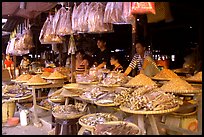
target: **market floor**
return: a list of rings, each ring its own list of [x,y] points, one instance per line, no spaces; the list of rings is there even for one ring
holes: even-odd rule
[[[13,127],[3,126],[2,124],[2,135],[48,135],[48,131],[42,128],[38,128],[36,127],[32,124],[30,124],[26,126],[21,126],[19,123],[18,125]]]

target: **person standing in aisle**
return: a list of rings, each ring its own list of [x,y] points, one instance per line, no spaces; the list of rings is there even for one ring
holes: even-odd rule
[[[136,50],[136,52],[128,67],[125,71],[124,74],[125,76],[129,75],[129,74],[133,69],[137,68],[137,74],[141,73],[151,77],[155,75],[155,74],[159,72],[159,70],[154,61],[152,57],[152,54],[148,51],[146,50],[146,46],[144,41],[138,41],[135,46]]]
[[[97,45],[100,50],[100,51],[101,52],[97,53],[95,63],[96,61],[97,66],[96,69],[98,70],[105,67],[105,65],[107,69],[110,69],[111,68],[110,61],[110,52],[107,48],[106,46],[106,42],[105,39],[101,38],[100,37],[97,41]]]

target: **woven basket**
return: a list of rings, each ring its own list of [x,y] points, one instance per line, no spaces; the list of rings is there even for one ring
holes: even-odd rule
[[[3,102],[2,105],[2,123],[6,122],[8,119],[13,117],[15,112],[15,108],[16,106],[15,102],[11,101],[13,102]]]

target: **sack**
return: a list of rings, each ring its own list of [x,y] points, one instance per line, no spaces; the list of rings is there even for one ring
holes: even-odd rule
[[[148,63],[148,64],[144,70],[144,74],[149,77],[153,77],[154,76],[158,73],[159,73],[160,70],[157,66],[153,59],[149,58],[146,58],[147,61],[151,63]]]

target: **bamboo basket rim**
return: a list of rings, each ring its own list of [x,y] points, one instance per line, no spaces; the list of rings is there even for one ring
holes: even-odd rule
[[[115,119],[117,122],[118,118],[118,116],[117,118],[114,114],[108,113],[104,113],[100,112],[102,113],[98,112],[100,113],[96,113],[88,114],[83,116],[78,120],[79,124],[87,129],[92,130],[93,130],[96,125],[91,126],[93,125],[88,125],[82,122],[81,119],[86,118],[91,116],[95,116],[97,114],[104,114],[111,115],[111,117]]]
[[[61,114],[52,112],[52,113],[55,118],[62,119],[73,119],[78,118],[84,115],[85,113],[86,112],[77,113],[79,114],[74,113],[70,114]]]
[[[123,124],[127,124],[127,126],[135,127],[134,128],[135,130],[135,128],[140,131],[136,134],[134,135],[140,135],[141,133],[141,129],[139,128],[140,127],[135,124],[131,122],[125,121],[110,121],[108,122],[103,123],[104,126],[104,124],[107,125],[116,125]],[[95,130],[93,130],[92,133],[94,135],[98,135],[96,134],[95,134]]]
[[[125,112],[136,114],[160,114],[169,113],[177,110],[177,108],[178,110],[180,106],[178,104],[176,107],[165,110],[153,111],[139,110],[138,111],[130,110],[129,108],[122,106],[120,106],[120,109]]]
[[[42,106],[40,105],[36,105],[39,107],[45,110],[49,110],[48,111],[52,109],[50,107],[50,109]]]
[[[31,94],[30,95],[23,97],[18,98],[14,97],[9,98],[12,100],[21,100],[30,98],[34,95]]]
[[[105,87],[120,87],[122,85],[118,84],[108,84],[110,85],[104,84],[98,84],[98,86]]]
[[[198,83],[202,84],[202,80],[197,80],[185,79],[187,82],[192,83]]]
[[[92,85],[100,83],[98,82],[76,82],[79,84],[88,85]]]
[[[119,106],[121,104],[119,103],[114,103],[116,102],[112,103],[108,103],[102,104],[103,103],[98,103],[99,100],[94,101],[95,104],[99,106],[105,106],[103,107],[108,106],[106,107],[113,106]]]
[[[46,85],[51,84],[51,82],[41,83],[27,83],[29,82],[23,84],[31,86],[33,86]]]
[[[93,102],[97,99],[87,98],[84,96],[83,97],[83,94],[79,96],[80,98],[84,100],[93,101]]]
[[[54,99],[48,98],[49,101],[56,103],[60,103],[65,102],[66,99],[65,98],[61,99]]]
[[[67,76],[61,77],[53,77],[49,78],[49,76],[44,79],[51,80],[61,80],[67,78]]]
[[[202,93],[202,90],[200,89],[196,89],[194,90],[162,90],[165,92],[174,93],[187,94],[191,94]]]
[[[169,81],[173,78],[159,78],[151,77],[152,80],[163,81]]]

